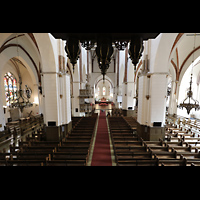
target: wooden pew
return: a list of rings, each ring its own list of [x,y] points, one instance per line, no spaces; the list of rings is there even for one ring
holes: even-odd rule
[[[200,161],[200,152],[195,153],[187,152],[182,152],[181,155],[182,160],[184,158],[188,159],[186,160],[188,161]]]
[[[142,145],[144,144],[143,143],[138,137],[135,133],[133,135],[133,131],[123,117],[120,117],[116,118],[110,117],[109,120],[109,126],[115,154],[116,162],[118,166],[146,166],[151,165],[156,166],[157,164],[156,160],[152,160],[152,156],[151,152],[147,152],[147,147]],[[116,120],[117,122],[113,121]]]
[[[32,136],[26,137],[27,142],[20,141],[18,146],[10,145],[10,153],[7,155],[6,153],[7,158],[3,153],[2,160],[0,157],[0,165],[11,166],[60,166],[86,166],[88,158],[91,145],[91,141],[93,140],[94,130],[96,122],[97,116],[93,116],[95,117],[81,118],[76,124],[72,132],[68,134],[66,138],[62,141],[58,142],[50,141],[40,141],[40,135],[38,135],[38,131],[34,131],[35,134],[32,133]],[[25,122],[20,122],[24,125]],[[42,130],[40,127],[39,133]],[[37,138],[34,137],[37,135]]]
[[[43,161],[44,163],[47,157],[49,157],[47,158],[51,157],[51,152],[50,154],[43,152],[38,153],[36,152],[18,152],[14,157],[13,155],[13,160],[40,160],[41,162]]]
[[[140,159],[136,160],[125,160],[122,162],[120,161],[118,162],[118,166],[158,166],[158,160],[154,159],[148,159],[150,160],[143,159]]]
[[[142,152],[144,153],[140,152],[120,152],[118,153],[117,154],[117,158],[118,162],[121,162],[122,164],[122,161],[135,160],[147,160],[145,159],[149,160],[150,159],[151,161],[152,157],[152,153],[150,152]]]
[[[187,160],[185,159],[180,159],[176,160],[178,159],[168,160],[161,160],[161,159],[157,161],[159,162],[158,166],[186,166],[187,164]]]
[[[187,166],[200,166],[200,161],[197,161],[193,160],[191,161],[187,161]]]
[[[177,152],[176,151],[174,152],[162,151],[158,152],[160,151],[156,152],[156,154],[154,151],[154,158],[156,158],[160,160],[172,160],[177,159]]]
[[[51,161],[47,161],[46,164],[48,166],[83,166],[87,165],[87,163],[91,146],[92,140],[93,140],[94,132],[97,116],[93,116],[95,117],[90,117],[82,118],[79,122],[73,129],[62,142],[53,153]]]
[[[50,161],[46,161],[45,164],[47,166],[86,166],[86,164],[84,160],[52,160]]]
[[[40,161],[42,160],[7,160],[6,162],[6,166],[43,166],[43,162]]]

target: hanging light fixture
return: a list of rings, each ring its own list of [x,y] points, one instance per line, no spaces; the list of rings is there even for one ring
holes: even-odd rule
[[[178,107],[182,109],[185,108],[186,108],[187,112],[187,114],[189,114],[192,108],[193,109],[194,107],[195,111],[200,109],[199,104],[199,102],[193,98],[192,85],[192,73],[191,76],[189,91],[187,92],[187,96],[183,101]],[[187,98],[189,102],[187,104],[186,102]],[[195,103],[191,103],[191,99],[192,101]]]
[[[105,80],[105,75],[111,61],[111,57],[113,53],[112,40],[107,37],[108,38],[100,38],[97,42],[96,53],[99,66],[100,69],[103,76],[103,80]]]
[[[136,70],[136,66],[142,54],[144,48],[143,45],[143,39],[147,39],[147,33],[143,34],[144,33],[136,33],[138,34],[132,33],[96,33],[79,33],[81,34],[75,33],[67,33],[59,37],[60,33],[52,33],[56,38],[60,38],[60,37],[67,40],[65,48],[65,50],[70,61],[73,66],[73,70],[74,72],[74,67],[77,62],[78,59],[81,51],[81,46],[87,50],[90,50],[97,45],[96,49],[96,53],[98,61],[99,67],[103,76],[103,80],[105,77],[105,75],[111,61],[111,58],[114,50],[113,47],[114,45],[118,50],[122,51],[127,47],[129,42],[130,42],[129,49],[128,54],[129,52],[130,58],[135,67],[134,69]],[[153,38],[158,34],[153,34]]]
[[[187,92],[187,96],[183,101],[178,107],[179,108],[183,109],[184,107],[187,111],[188,116],[189,114],[192,108],[193,109],[194,107],[195,111],[200,109],[199,104],[199,102],[193,98],[192,85],[192,79],[193,73],[191,73],[191,77],[190,81],[189,85],[190,83],[189,91]],[[195,44],[196,34],[194,34],[194,50],[195,48]],[[193,70],[194,54],[193,52],[192,70]],[[188,98],[188,103],[186,103],[186,101]],[[191,103],[191,99],[193,102],[195,103]]]
[[[87,41],[81,40],[83,41],[80,41],[83,48],[87,49],[85,50],[90,50],[94,47],[94,43],[96,43],[92,40],[85,40]]]
[[[114,44],[115,42],[115,47],[119,50],[124,50],[127,46],[129,41],[115,41]]]
[[[136,70],[136,66],[139,61],[140,58],[142,54],[144,48],[143,43],[143,42],[142,38],[138,36],[133,36],[135,37],[132,37],[130,44],[129,51],[128,51],[133,64],[134,64],[134,70]]]
[[[66,43],[65,50],[67,54],[67,56],[70,60],[70,61],[73,66],[73,74],[74,72],[74,67],[77,62],[78,59],[81,52],[79,40],[74,38],[70,37],[67,41]]]
[[[18,94],[18,98],[12,103],[11,104],[9,107],[12,108],[19,108],[22,114],[24,108],[32,107],[33,106],[33,102],[32,104],[29,100],[31,96],[32,90],[26,85],[25,84],[26,88],[25,91],[26,97],[24,96],[24,92],[21,87],[22,84],[21,77],[19,74],[19,89],[17,93]]]

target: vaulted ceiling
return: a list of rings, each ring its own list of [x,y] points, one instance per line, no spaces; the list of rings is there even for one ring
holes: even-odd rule
[[[188,33],[179,33],[177,36],[173,46],[170,54],[169,59],[171,63],[171,73],[173,69],[175,73],[175,80],[180,82],[183,75],[187,69],[191,64],[193,60],[194,58],[194,60],[200,56],[200,35],[198,34],[197,33],[195,37],[193,33],[186,34]],[[197,66],[200,70],[200,62],[199,64],[194,67],[196,68]]]

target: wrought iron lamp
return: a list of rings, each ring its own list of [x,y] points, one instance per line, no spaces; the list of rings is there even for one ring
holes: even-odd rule
[[[183,101],[178,107],[182,109],[185,108],[186,108],[188,114],[190,113],[191,109],[193,109],[194,107],[195,111],[200,109],[199,104],[199,102],[193,98],[192,85],[192,73],[191,76],[189,91],[187,92],[187,96]],[[188,98],[189,102],[187,103],[185,102]],[[191,103],[191,99],[192,101],[195,103]]]
[[[199,102],[193,98],[192,85],[192,78],[193,74],[191,72],[191,77],[189,91],[187,92],[187,96],[179,106],[176,107],[183,109],[184,108],[186,108],[187,112],[187,114],[189,114],[192,108],[193,109],[194,107],[195,111],[200,109],[199,104]],[[186,36],[194,36],[194,45],[193,49],[195,49],[195,43],[196,35],[199,35],[195,33],[195,34],[190,35],[190,34]],[[192,68],[193,71],[194,54],[193,52]],[[188,99],[190,101],[187,103],[184,102]],[[191,101],[191,99],[194,103],[192,105]]]
[[[22,83],[20,74],[19,77],[19,91],[17,92],[18,96],[18,98],[12,103],[11,104],[9,107],[12,108],[19,108],[22,114],[24,108],[31,107],[33,106],[33,103],[29,102],[29,100],[31,96],[32,91],[31,90],[27,85],[25,85],[26,87],[25,91],[26,97],[24,96],[24,92],[21,88]]]

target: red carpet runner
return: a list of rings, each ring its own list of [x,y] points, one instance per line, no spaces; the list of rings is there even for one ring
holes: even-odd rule
[[[101,111],[100,113],[98,125],[97,131],[95,144],[93,154],[91,166],[112,166],[111,156],[110,147],[109,137],[108,133],[108,129],[107,125],[105,112],[103,112]]]

